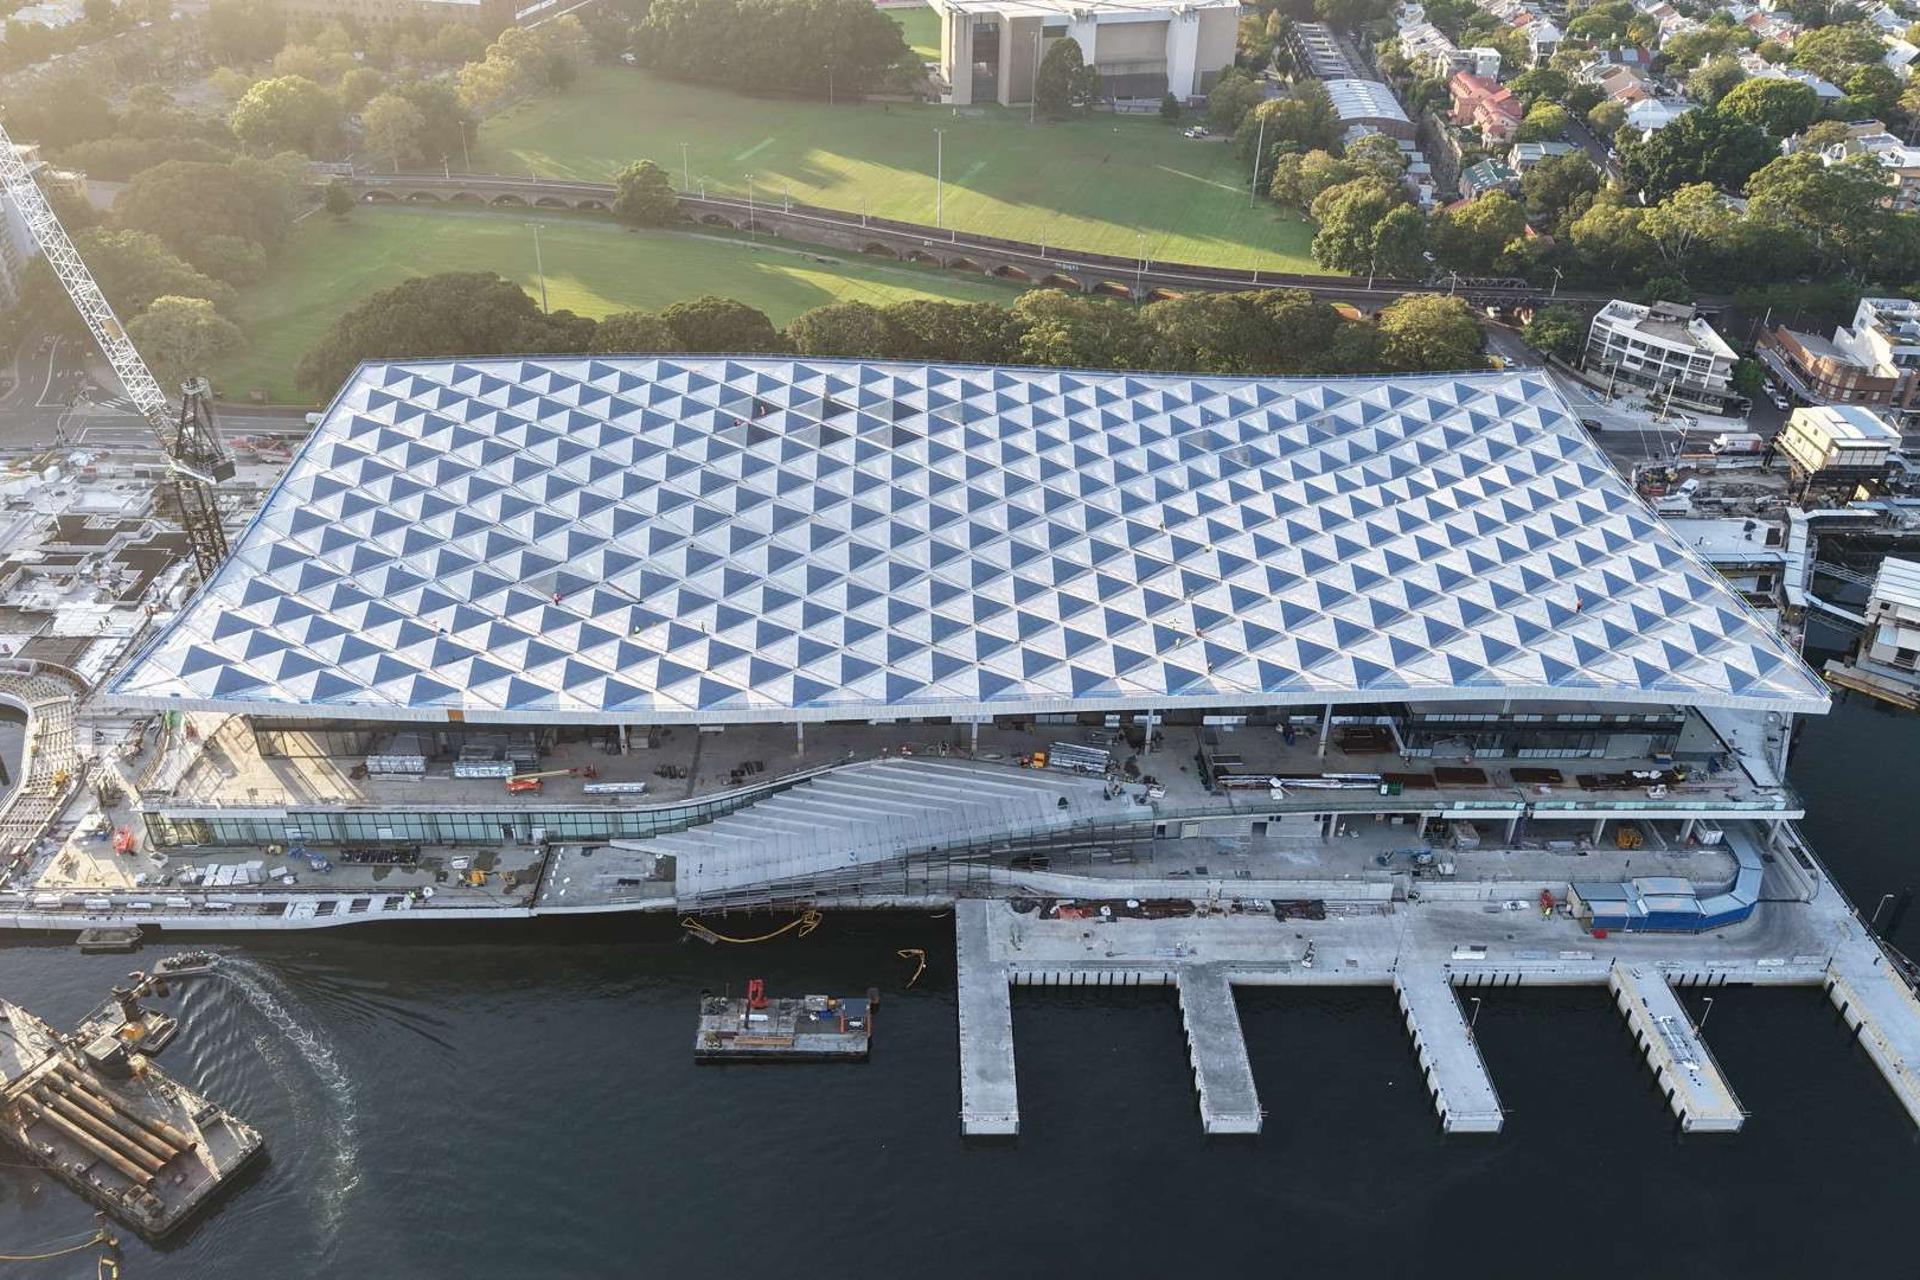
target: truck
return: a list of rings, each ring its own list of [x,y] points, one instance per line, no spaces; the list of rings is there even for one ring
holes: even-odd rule
[[[1717,455],[1758,455],[1766,450],[1766,440],[1761,435],[1749,432],[1721,432],[1709,443],[1709,451]]]

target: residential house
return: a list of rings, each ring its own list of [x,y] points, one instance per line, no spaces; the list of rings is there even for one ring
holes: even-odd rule
[[[1561,141],[1517,142],[1508,153],[1507,164],[1518,174],[1522,176],[1543,160],[1568,154],[1581,150],[1576,145]]]
[[[1756,355],[1799,396],[1815,404],[1865,405],[1910,422],[1920,421],[1920,302],[1902,298],[1870,297],[1861,299],[1851,324],[1836,328],[1830,341],[1780,328],[1760,335]]]
[[[1541,17],[1525,25],[1523,32],[1529,44],[1533,67],[1544,66],[1558,49],[1564,38],[1564,32],[1549,18]]]
[[[1882,62],[1903,81],[1910,79],[1913,74],[1915,60],[1920,58],[1920,47],[1900,37],[1886,37],[1883,41],[1887,50]]]
[[[1577,73],[1580,79],[1597,87],[1610,100],[1627,105],[1646,100],[1655,95],[1644,71],[1632,66],[1593,61]]]
[[[1627,109],[1625,116],[1625,126],[1640,131],[1643,137],[1647,137],[1677,120],[1682,116],[1696,109],[1696,104],[1686,100],[1651,98],[1633,102]]]
[[[1743,51],[1736,58],[1749,78],[1789,80],[1809,86],[1823,104],[1845,97],[1844,91],[1816,74],[1799,68],[1770,64],[1751,51]]]
[[[1512,141],[1524,114],[1520,99],[1509,90],[1488,79],[1461,72],[1454,75],[1447,83],[1452,106],[1449,119],[1458,127],[1477,129],[1487,146],[1502,146]]]
[[[1873,121],[1850,123],[1848,140],[1828,145],[1820,152],[1823,162],[1832,165],[1860,155],[1872,156],[1879,162],[1892,189],[1887,202],[1897,212],[1920,212],[1920,149],[1906,144],[1882,126],[1876,131],[1869,131],[1863,126],[1880,124]]]
[[[1495,157],[1471,164],[1461,171],[1458,184],[1462,197],[1470,201],[1491,191],[1504,191],[1510,194],[1517,193],[1519,186],[1519,175],[1504,162]]]

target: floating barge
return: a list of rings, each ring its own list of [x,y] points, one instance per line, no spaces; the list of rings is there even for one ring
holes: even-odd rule
[[[744,997],[703,996],[694,1049],[696,1062],[772,1061],[865,1061],[869,1056],[874,1013],[879,1001],[877,989],[869,988],[865,996],[839,998],[821,995],[773,999],[766,997],[762,980],[754,979]]]
[[[90,1019],[71,1037],[18,1006],[0,999],[0,1136],[90,1201],[150,1239],[163,1238],[197,1213],[264,1149],[260,1134],[222,1108],[154,1068],[150,1056],[174,1034],[175,1020],[140,1008],[139,996],[160,987],[142,975],[132,987],[116,989],[117,1011]]]

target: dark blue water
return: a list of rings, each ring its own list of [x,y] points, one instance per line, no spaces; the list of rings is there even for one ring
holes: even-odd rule
[[[1258,1141],[1211,1143],[1200,1135],[1177,1009],[1170,992],[1020,992],[1015,1001],[1023,1133],[1011,1146],[959,1141],[950,922],[919,917],[835,917],[807,940],[737,950],[681,943],[669,921],[334,932],[235,945],[230,976],[177,997],[188,1026],[164,1061],[265,1131],[272,1163],[189,1236],[158,1251],[129,1240],[124,1273],[133,1280],[283,1277],[862,1276],[1167,1276],[1202,1266],[1308,1276],[1790,1276],[1912,1273],[1905,1231],[1920,1153],[1912,1127],[1815,991],[1719,991],[1707,1033],[1753,1118],[1736,1137],[1681,1139],[1599,991],[1488,992],[1477,1028],[1511,1118],[1498,1139],[1442,1138],[1387,993],[1243,994],[1241,1006],[1269,1125]],[[1806,829],[1857,899],[1868,902],[1910,880],[1920,724],[1854,701],[1808,727],[1794,775],[1815,809]],[[689,1049],[697,993],[758,974],[778,990],[883,988],[876,1059],[863,1067],[694,1068]],[[66,945],[0,947],[0,988],[58,1022],[79,1016],[126,967],[125,957],[79,957]],[[0,1255],[86,1234],[90,1212],[32,1170],[0,1168]],[[93,1277],[95,1264],[86,1256],[0,1268],[0,1276]],[[903,946],[925,947],[934,965],[910,993]]]

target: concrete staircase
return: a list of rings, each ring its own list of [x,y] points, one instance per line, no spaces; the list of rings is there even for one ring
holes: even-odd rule
[[[701,826],[635,843],[648,852],[676,857],[676,889],[682,904],[735,896],[752,889],[839,877],[913,853],[1027,832],[1064,828],[1101,816],[1114,817],[1123,802],[1107,800],[1101,780],[992,764],[938,759],[890,759],[849,765],[758,801]]]

